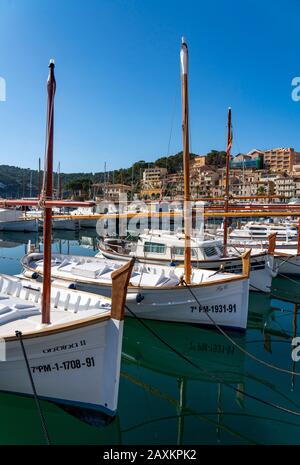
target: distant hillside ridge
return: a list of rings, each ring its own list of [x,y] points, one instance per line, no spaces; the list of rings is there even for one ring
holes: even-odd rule
[[[63,192],[67,195],[69,190],[72,191],[72,184],[80,181],[87,185],[95,183],[120,183],[129,185],[133,184],[137,190],[145,168],[156,166],[167,168],[168,173],[175,173],[182,170],[183,164],[182,151],[173,155],[160,157],[154,161],[148,162],[141,160],[136,162],[131,166],[127,168],[121,168],[116,170],[92,172],[61,173],[61,182]],[[24,168],[8,165],[0,165],[0,197],[5,198],[9,198],[36,197],[38,193],[39,181],[38,170],[33,170],[29,168]],[[57,173],[53,172],[53,185],[54,189],[58,189],[58,178]],[[214,159],[211,154],[223,153],[213,150],[208,155],[208,159]],[[42,184],[43,171],[40,172],[40,184]],[[190,155],[192,159],[199,155],[192,153]]]

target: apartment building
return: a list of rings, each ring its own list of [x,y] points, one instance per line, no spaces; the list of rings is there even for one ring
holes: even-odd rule
[[[166,168],[158,167],[151,167],[153,168],[148,168],[144,170],[143,175],[143,188],[146,189],[160,189],[162,186],[162,181],[164,177],[165,177],[167,173],[167,169]]]
[[[288,198],[293,197],[295,196],[296,186],[294,179],[294,178],[287,176],[280,176],[275,180],[276,190],[276,194]]]
[[[276,172],[285,172],[289,173],[293,171],[293,166],[300,163],[300,152],[295,152],[294,148],[276,148],[264,151],[264,168]]]
[[[172,197],[172,198],[177,197],[182,197],[183,193],[183,184],[184,176],[182,171],[180,171],[180,172],[168,174],[164,179],[163,184],[164,193]]]
[[[204,155],[200,155],[190,160],[190,168],[191,172],[196,169],[197,169],[206,165],[206,156]]]
[[[191,173],[190,179],[191,193],[192,197],[199,197],[208,196],[212,195],[213,188],[217,187],[219,182],[220,176],[218,170],[209,166],[203,166],[194,167]]]
[[[94,195],[96,199],[97,200],[101,200],[103,199],[108,200],[117,201],[123,196],[127,196],[127,193],[131,190],[131,186],[130,186],[123,184],[112,184],[96,183],[98,184],[93,184],[92,187],[94,190]]]

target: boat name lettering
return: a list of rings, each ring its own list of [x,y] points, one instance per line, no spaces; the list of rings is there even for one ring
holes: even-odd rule
[[[225,304],[207,305],[203,305],[199,304],[201,305],[196,305],[190,306],[191,311],[192,313],[197,312],[202,313],[200,312],[210,313],[208,312],[217,313],[224,313],[228,312],[229,313],[236,312],[236,304]]]
[[[31,371],[32,369],[33,374],[38,373],[46,373],[58,371],[63,370],[71,370],[85,368],[91,368],[95,367],[95,361],[94,357],[87,357],[83,360],[77,359],[71,360],[67,360],[60,363],[38,365],[36,366],[31,366]]]
[[[74,342],[72,343],[59,346],[51,347],[52,348],[43,349],[43,353],[57,352],[60,351],[69,350],[75,348],[76,348],[87,345],[85,340],[81,340],[78,342]]]

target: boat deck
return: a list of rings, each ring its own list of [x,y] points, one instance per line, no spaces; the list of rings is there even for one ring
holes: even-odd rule
[[[121,261],[119,262],[99,257],[95,258],[87,257],[57,255],[53,255],[52,262],[52,276],[59,279],[66,279],[70,281],[77,281],[96,284],[111,284],[111,276],[114,271],[125,264]],[[180,280],[184,273],[183,266],[178,266],[174,267],[162,265],[149,265],[136,263],[133,270],[129,283],[133,286],[157,287],[176,286],[180,284]],[[233,276],[236,277],[236,274],[203,269],[193,269],[191,278],[192,284],[199,284],[203,282],[219,281]],[[43,259],[41,254],[33,254],[25,257],[27,266],[32,270],[43,273]]]
[[[5,276],[0,279],[0,337],[7,337],[14,336],[16,330],[25,333],[46,329],[41,323],[41,299],[42,285],[28,280],[22,280],[13,277]],[[109,316],[111,307],[110,299],[103,297],[103,298],[89,293],[85,293],[53,286],[51,290],[51,324],[46,327],[51,328],[95,316],[105,315]]]

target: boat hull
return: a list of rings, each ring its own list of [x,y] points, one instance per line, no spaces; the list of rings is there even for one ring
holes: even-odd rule
[[[275,265],[278,271],[278,274],[300,276],[300,255],[296,254],[284,254],[284,253],[276,255],[276,252],[275,255]]]
[[[53,219],[52,222],[52,229],[54,230],[58,230],[75,231],[79,229],[79,222],[78,220],[68,219]]]
[[[96,228],[97,223],[98,219],[94,219],[92,218],[90,219],[80,219],[80,227],[84,229],[85,228]]]
[[[102,321],[98,320],[78,328],[65,330],[59,332],[53,331],[46,336],[24,337],[24,344],[38,397],[59,403],[75,405],[75,406],[99,410],[111,416],[115,414],[117,406],[123,322],[107,318]],[[0,390],[25,395],[33,395],[29,377],[19,340],[15,339],[1,342],[0,381]]]
[[[180,322],[213,326],[217,324],[221,326],[233,328],[241,330],[245,330],[247,326],[249,287],[249,280],[245,278],[215,283],[208,285],[193,285],[189,288],[185,286],[181,286],[166,288],[128,287],[125,314],[129,316],[136,316],[140,318],[163,321]],[[83,283],[78,281],[73,285],[79,290],[110,296],[111,290],[110,286],[100,284]]]
[[[0,231],[9,231],[28,232],[37,232],[38,230],[38,225],[36,220],[18,220],[14,221],[6,221],[0,222]]]

